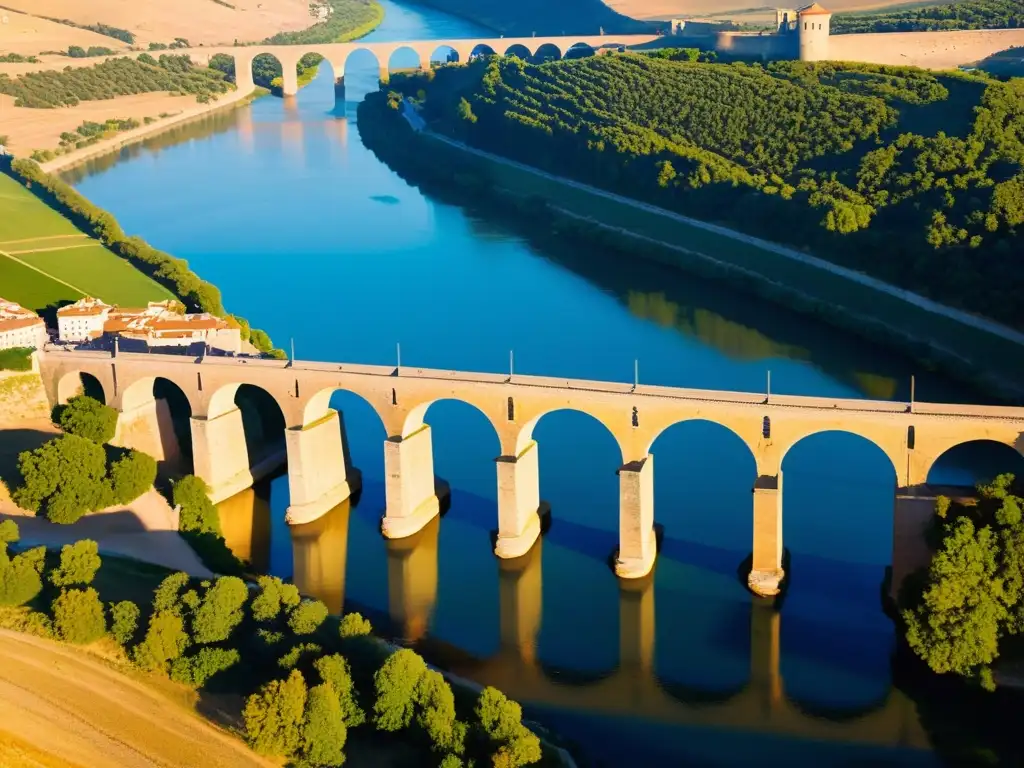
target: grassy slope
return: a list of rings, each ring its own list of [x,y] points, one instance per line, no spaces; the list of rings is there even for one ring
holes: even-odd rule
[[[534,33],[541,35],[576,34],[597,34],[602,26],[607,33],[641,33],[650,31],[654,26],[617,13],[600,0],[561,0],[554,2],[547,0],[523,0],[513,3],[502,0],[416,0],[421,3],[470,20],[509,36],[529,36]]]
[[[111,303],[143,305],[148,301],[170,298],[171,293],[98,243],[88,247],[70,247],[84,245],[86,241],[78,229],[10,177],[0,174],[0,250],[47,274],[43,274],[0,254],[0,296],[38,310],[62,301],[75,300],[86,292]],[[63,241],[51,238],[62,235],[78,235],[64,240],[69,247],[54,251],[23,253],[34,249],[59,247]]]

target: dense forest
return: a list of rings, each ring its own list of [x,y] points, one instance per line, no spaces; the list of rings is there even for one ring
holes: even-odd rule
[[[421,103],[422,114],[432,128],[480,148],[701,219],[805,249],[830,260],[1020,328],[1024,322],[1019,296],[1024,288],[1024,170],[1024,80],[1003,82],[961,73],[934,74],[915,69],[851,64],[781,62],[765,65],[700,63],[626,54],[534,65],[512,58],[492,58],[391,79],[392,105],[397,106],[398,92]]]
[[[263,43],[279,45],[344,42],[356,39],[369,33],[383,20],[384,10],[377,0],[322,0],[310,4],[311,8],[325,7],[329,8],[329,13],[324,20],[305,29],[292,32],[280,32],[266,39]]]
[[[500,0],[418,0],[423,4],[470,20],[508,36],[529,37],[535,33],[541,35],[580,34],[595,35],[603,29],[606,33],[644,33],[653,31],[656,24],[636,20],[613,11],[601,0],[561,0],[555,3],[548,0],[521,0],[511,3]]]
[[[963,0],[951,4],[917,7],[874,14],[838,15],[832,20],[831,29],[834,34],[884,32],[1013,28],[1024,27],[1024,3],[1020,0]]]
[[[107,100],[123,95],[165,91],[182,94],[194,94],[200,103],[205,103],[232,88],[220,71],[194,66],[187,55],[161,54],[158,61],[148,54],[142,54],[136,59],[125,57],[107,60],[92,67],[68,67],[63,70],[33,71],[15,78],[0,73],[0,92],[15,97],[15,106],[34,108],[53,108],[76,105],[82,101]]]

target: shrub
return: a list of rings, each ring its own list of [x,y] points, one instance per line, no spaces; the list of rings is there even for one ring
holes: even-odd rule
[[[186,657],[180,657],[172,661],[170,675],[175,681],[200,689],[214,675],[235,665],[240,659],[240,655],[237,649],[233,649],[206,647],[198,650],[196,654]]]
[[[410,649],[402,649],[389,656],[374,677],[376,697],[373,708],[375,725],[381,731],[397,731],[408,727],[414,714],[415,695],[421,679],[427,671],[426,663],[420,656]]]
[[[46,551],[45,547],[38,547],[13,557],[9,556],[6,543],[0,543],[0,605],[13,606],[23,605],[37,596],[42,589],[41,575],[44,565]]]
[[[519,704],[506,698],[501,692],[492,687],[487,687],[481,693],[476,704],[475,713],[482,728],[496,749],[493,759],[494,765],[504,768],[515,768],[537,762],[541,759],[540,739],[521,723],[521,708]]]
[[[288,608],[293,608],[299,604],[301,599],[297,587],[291,584],[284,583],[280,578],[271,576],[262,576],[258,578],[259,594],[252,600],[251,607],[253,618],[259,621],[270,621],[278,617],[283,607]]]
[[[310,656],[322,653],[322,647],[315,643],[299,643],[294,646],[278,660],[278,665],[287,670],[291,670],[298,666],[303,656]]]
[[[336,695],[330,685],[322,684],[312,688],[307,696],[302,733],[302,751],[305,762],[310,765],[319,766],[340,766],[345,762],[344,748],[347,737],[347,728],[342,719],[342,712]]]
[[[64,545],[61,550],[59,566],[51,571],[49,577],[52,584],[59,587],[63,587],[75,585],[87,585],[91,583],[102,563],[99,555],[97,542],[86,539],[68,545]]]
[[[162,611],[152,614],[145,638],[133,651],[133,659],[138,666],[150,670],[166,670],[167,663],[179,657],[188,646],[188,636],[185,632],[182,617],[171,612]]]
[[[243,714],[248,744],[260,755],[287,757],[293,755],[302,743],[301,732],[307,695],[305,682],[299,670],[293,670],[285,681],[272,681],[263,686],[260,691],[250,696],[246,703]]]
[[[416,693],[417,712],[416,722],[428,736],[435,750],[442,753],[460,754],[465,750],[466,725],[457,721],[454,696],[450,686],[439,672],[428,669],[421,678]]]
[[[67,642],[78,644],[86,644],[96,641],[106,633],[106,622],[103,605],[95,588],[63,590],[53,602],[51,607],[53,619],[54,631],[59,638]]]
[[[116,410],[85,394],[71,397],[67,404],[60,409],[58,418],[59,426],[65,433],[79,436],[103,445],[113,438],[116,430],[118,415]]]
[[[115,501],[122,504],[127,504],[138,498],[153,486],[157,473],[157,463],[155,459],[142,451],[131,450],[112,464],[110,471],[111,484]]]
[[[314,663],[314,667],[322,682],[330,685],[337,696],[343,719],[347,727],[356,727],[365,722],[365,714],[356,700],[356,692],[347,660],[338,653],[318,658]]]
[[[140,610],[135,603],[127,600],[109,604],[111,619],[110,633],[120,645],[127,646],[133,639],[137,630]]]
[[[288,627],[297,635],[305,635],[314,633],[326,619],[329,613],[325,604],[318,600],[304,600],[293,609],[288,618]]]
[[[76,521],[84,514],[110,505],[113,495],[106,477],[106,456],[102,446],[86,438],[70,434],[53,439],[37,449],[19,454],[18,467],[24,483],[13,492],[13,500],[22,508],[37,512],[43,509],[50,522],[68,524]]]
[[[20,532],[16,522],[11,519],[0,521],[0,543],[16,543],[20,538]]]
[[[344,639],[369,635],[372,630],[371,623],[358,612],[354,612],[345,615],[341,621],[339,627],[339,634]]]
[[[153,607],[155,612],[167,612],[177,615],[181,615],[181,589],[187,585],[190,579],[189,575],[184,572],[176,572],[164,578],[158,586],[154,593]]]
[[[248,588],[240,578],[232,576],[225,576],[217,579],[207,590],[193,616],[192,625],[192,638],[194,642],[204,644],[224,641],[228,639],[231,633],[241,622],[244,616],[242,609],[248,597]]]
[[[32,354],[36,351],[32,348],[17,347],[0,350],[0,370],[19,371],[30,371],[32,367]],[[5,137],[0,136],[0,145],[6,144]]]
[[[209,487],[202,479],[194,475],[186,475],[175,482],[172,491],[173,504],[180,507],[179,531],[221,534],[218,511],[209,498]]]

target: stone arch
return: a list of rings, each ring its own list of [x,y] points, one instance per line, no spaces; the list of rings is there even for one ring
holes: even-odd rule
[[[120,394],[121,405],[116,440],[118,445],[143,451],[155,458],[163,471],[178,474],[192,472],[194,467],[190,423],[193,412],[192,402],[183,388],[167,377],[145,376],[130,383]]]
[[[543,43],[537,47],[533,53],[533,60],[537,63],[543,63],[549,61],[556,61],[561,59],[563,55],[561,49],[553,43]]]
[[[693,422],[700,422],[711,424],[724,430],[733,436],[747,448],[752,458],[756,461],[757,452],[756,447],[751,445],[748,439],[742,436],[737,430],[730,426],[717,421],[711,418],[695,417],[689,417],[670,422],[659,428],[651,437],[644,452],[649,454],[657,440],[670,430],[676,427]]]
[[[458,51],[453,46],[446,44],[441,44],[435,48],[430,54],[428,58],[428,65],[437,62],[443,65],[449,63],[460,63],[461,61]]]
[[[506,56],[514,56],[524,61],[530,61],[532,57],[532,54],[529,48],[525,45],[521,43],[515,43],[507,48],[504,54]]]
[[[109,404],[113,399],[112,395],[108,393],[99,378],[86,371],[73,370],[62,374],[57,382],[56,405],[65,405],[70,398],[80,394],[84,394],[99,400],[105,404]]]
[[[343,75],[349,70],[351,61],[354,55],[364,57],[368,55],[372,57],[376,63],[379,70],[383,70],[387,67],[387,62],[382,63],[381,58],[374,49],[364,46],[358,46],[353,48],[345,54],[339,66],[336,70],[336,75],[340,74]]]
[[[878,430],[866,430],[850,429],[837,422],[836,424],[827,424],[797,431],[786,430],[780,422],[780,447],[778,451],[778,468],[781,469],[787,455],[799,443],[814,436],[829,433],[840,433],[849,434],[864,440],[886,455],[893,469],[898,484],[906,472],[905,459],[906,447],[903,427],[897,427],[895,431],[891,427]]]
[[[282,79],[284,75],[285,62],[274,53],[264,51],[250,57],[248,63],[250,76],[255,85],[270,88],[271,76],[279,67]],[[239,78],[238,67],[237,63],[240,59],[236,58],[236,79]]]
[[[414,69],[420,70],[429,65],[429,62],[424,62],[422,54],[416,48],[411,45],[401,45],[392,50],[388,55],[386,65],[386,69],[389,74],[399,71]],[[395,61],[396,56],[403,57],[408,57],[411,53],[415,58],[415,63],[410,66],[396,66]]]
[[[377,416],[386,432],[389,421],[374,402],[368,397],[362,393],[354,390],[341,387],[332,386],[320,390],[307,400],[302,411],[302,425],[309,425],[326,416],[331,408],[330,401],[336,392],[344,392],[354,396],[366,403]]]
[[[568,59],[573,59],[584,58],[596,55],[598,51],[593,46],[585,42],[577,42],[567,48],[563,58]]]
[[[576,408],[567,405],[563,407],[556,407],[545,410],[535,415],[523,424],[516,435],[514,455],[519,455],[529,447],[533,441],[533,433],[536,426],[544,417],[557,412],[567,411],[582,414],[597,422],[605,429],[615,442],[618,449],[620,465],[626,461],[626,452],[622,443],[615,431],[602,418],[582,409]]]
[[[479,43],[472,48],[466,60],[474,58],[472,57],[491,56],[498,55],[493,47],[485,43]]]
[[[980,480],[988,481],[992,476],[1006,472],[1012,472],[1019,478],[1024,479],[1024,438],[1019,438],[1013,442],[986,437],[973,439],[966,439],[941,448],[931,456],[924,470],[923,482],[959,485],[971,485]],[[955,458],[957,453],[962,454],[963,468],[963,477],[941,477],[943,459]],[[976,455],[971,457],[968,451],[974,451]],[[941,475],[936,476],[937,469]]]

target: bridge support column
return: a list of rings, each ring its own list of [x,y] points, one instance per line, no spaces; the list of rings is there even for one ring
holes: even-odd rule
[[[440,521],[435,517],[424,528],[414,535],[401,540],[386,542],[387,555],[389,616],[396,626],[402,628],[403,638],[408,642],[415,642],[422,638],[428,630],[437,598],[438,576],[438,536]]]
[[[389,82],[390,76],[389,69],[387,65],[381,65],[379,71],[379,82],[385,84]]]
[[[502,456],[497,459],[498,505],[498,535],[494,553],[500,558],[517,558],[527,553],[540,536],[541,530],[539,488],[539,465],[538,460],[539,448],[534,440],[519,456]]]
[[[237,407],[213,418],[190,418],[195,474],[206,482],[210,489],[210,497],[215,504],[251,486],[253,477],[248,461],[248,455],[241,410]]]
[[[654,580],[652,575],[642,579],[625,581],[620,584],[620,638],[619,655],[620,666],[645,671],[653,671],[655,648],[655,623]]]
[[[761,701],[765,711],[770,711],[783,701],[783,691],[780,667],[781,641],[781,615],[770,602],[751,599],[751,667],[750,676],[751,682]]]
[[[536,656],[536,643],[541,624],[543,595],[542,588],[542,544],[539,542],[522,557],[499,561],[499,588],[500,640],[503,647],[516,651],[522,661],[532,664]]]
[[[900,589],[907,576],[930,563],[932,553],[927,542],[927,531],[935,514],[935,495],[923,489],[905,488],[897,488],[895,493],[893,529],[893,544],[890,591],[890,596],[894,601],[898,599]]]
[[[775,476],[762,475],[758,478],[753,489],[753,544],[751,570],[748,576],[748,587],[756,594],[762,596],[773,596],[779,593],[784,574],[782,567],[783,539],[782,534],[782,471]]]
[[[403,538],[415,534],[440,513],[440,507],[433,469],[432,443],[430,427],[426,424],[408,437],[389,437],[385,442],[386,512],[382,522],[382,531],[385,537],[392,539]]]
[[[621,578],[627,579],[640,578],[647,575],[653,567],[656,556],[656,541],[654,523],[653,455],[649,454],[646,458],[626,464],[619,469],[620,492],[619,548],[615,561],[615,574]]]
[[[348,469],[348,458],[345,454],[341,420],[338,412],[332,409],[328,415],[309,425],[287,429],[285,433],[288,462],[288,473],[291,502],[286,514],[286,520],[292,524],[308,523],[323,515],[349,497],[352,491]],[[353,480],[358,486],[358,473]]]
[[[297,63],[293,62],[289,63],[282,62],[282,94],[285,96],[294,96],[298,94],[298,89]]]
[[[255,88],[252,71],[253,65],[252,59],[245,59],[235,56],[235,80],[238,90],[244,93],[251,91]]]

